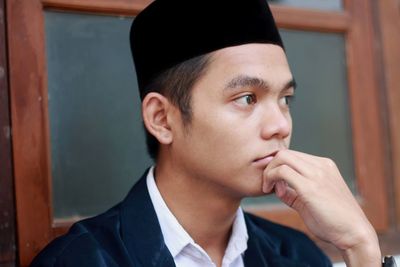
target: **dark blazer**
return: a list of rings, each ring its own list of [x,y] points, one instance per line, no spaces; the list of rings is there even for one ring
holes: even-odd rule
[[[145,173],[123,201],[103,214],[75,223],[71,228],[68,233],[52,241],[31,263],[31,267],[112,267],[116,266],[125,267],[171,267],[175,266],[173,259],[164,242],[161,230],[147,189]],[[245,219],[249,237],[247,250],[244,255],[244,262],[246,267],[279,267],[332,266],[329,260],[306,235],[295,230],[265,220],[245,212]]]

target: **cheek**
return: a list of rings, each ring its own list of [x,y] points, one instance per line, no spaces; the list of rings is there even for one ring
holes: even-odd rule
[[[288,148],[290,147],[291,139],[291,135],[289,135],[286,139],[285,137],[284,144],[287,149]]]
[[[228,131],[229,127],[226,122],[221,121],[216,118],[210,119],[200,119],[196,125],[194,130],[200,142],[209,149],[211,153],[216,153],[221,152],[222,148],[234,147],[231,140],[233,136],[232,132]]]
[[[206,152],[210,156],[210,160],[216,161],[219,164],[224,164],[228,161],[231,162],[231,158],[238,160],[240,155],[247,149],[245,147],[248,142],[249,134],[244,133],[245,127],[238,127],[238,124],[228,116],[222,114],[206,117],[206,115],[198,117],[193,125],[192,133],[196,140],[197,146],[202,146],[197,148],[198,150]]]
[[[289,125],[289,135],[284,139],[284,143],[287,149],[288,148],[289,148],[291,142],[292,132],[292,128],[293,130],[292,126],[293,126],[292,122],[292,118],[290,114],[290,112],[287,116],[287,118]]]

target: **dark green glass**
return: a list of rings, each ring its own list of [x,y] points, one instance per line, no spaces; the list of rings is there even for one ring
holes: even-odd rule
[[[312,9],[331,11],[338,11],[343,10],[343,5],[342,0],[267,0],[267,2],[271,4],[284,5],[301,8]]]
[[[45,11],[49,104],[53,193],[53,206],[55,219],[76,216],[89,216],[105,210],[122,199],[133,184],[151,163],[146,151],[144,140],[144,132],[140,115],[140,104],[135,73],[129,46],[129,29],[133,18],[62,13]]]

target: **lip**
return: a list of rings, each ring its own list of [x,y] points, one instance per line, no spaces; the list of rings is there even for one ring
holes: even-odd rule
[[[275,151],[265,156],[255,159],[253,162],[254,165],[260,167],[266,167],[272,160],[278,152],[279,151]]]

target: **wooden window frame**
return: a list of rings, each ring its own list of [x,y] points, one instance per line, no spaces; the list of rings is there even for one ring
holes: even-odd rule
[[[384,1],[376,1],[375,5],[375,9],[379,11],[378,18],[379,23],[378,28],[381,38],[380,47],[379,47],[383,68],[380,69],[381,73],[381,88],[386,88],[385,93],[386,97],[383,105],[387,107],[390,145],[390,152],[391,160],[390,169],[393,180],[389,182],[388,186],[393,188],[391,193],[395,204],[395,213],[392,219],[400,229],[400,140],[400,92],[399,88],[400,80],[400,52],[399,48],[400,42],[400,2],[397,0],[386,0]]]
[[[9,107],[9,95],[8,80],[6,31],[5,14],[5,0],[0,0],[0,212],[0,266],[15,266],[16,256],[15,216],[13,178],[12,171],[11,129],[11,124]]]
[[[12,33],[8,39],[10,63],[11,112],[13,129],[14,171],[18,228],[19,258],[21,266],[27,266],[35,255],[52,239],[66,230],[74,220],[54,222],[52,210],[52,199],[48,102],[47,95],[47,77],[45,49],[44,9],[50,9],[134,16],[151,1],[147,0],[32,0],[26,1],[8,0],[7,11],[8,31]],[[382,232],[388,229],[388,202],[386,186],[387,162],[388,156],[385,150],[388,141],[383,137],[386,133],[382,120],[381,105],[379,90],[379,78],[375,69],[377,61],[374,48],[375,34],[372,16],[372,0],[344,0],[345,11],[319,11],[281,6],[271,6],[279,27],[288,29],[336,33],[344,33],[346,40],[346,54],[348,69],[349,99],[351,114],[355,171],[358,188],[358,200],[377,231]],[[298,215],[290,209],[282,205],[266,205],[264,209],[250,210],[264,217],[304,230],[304,225]]]

